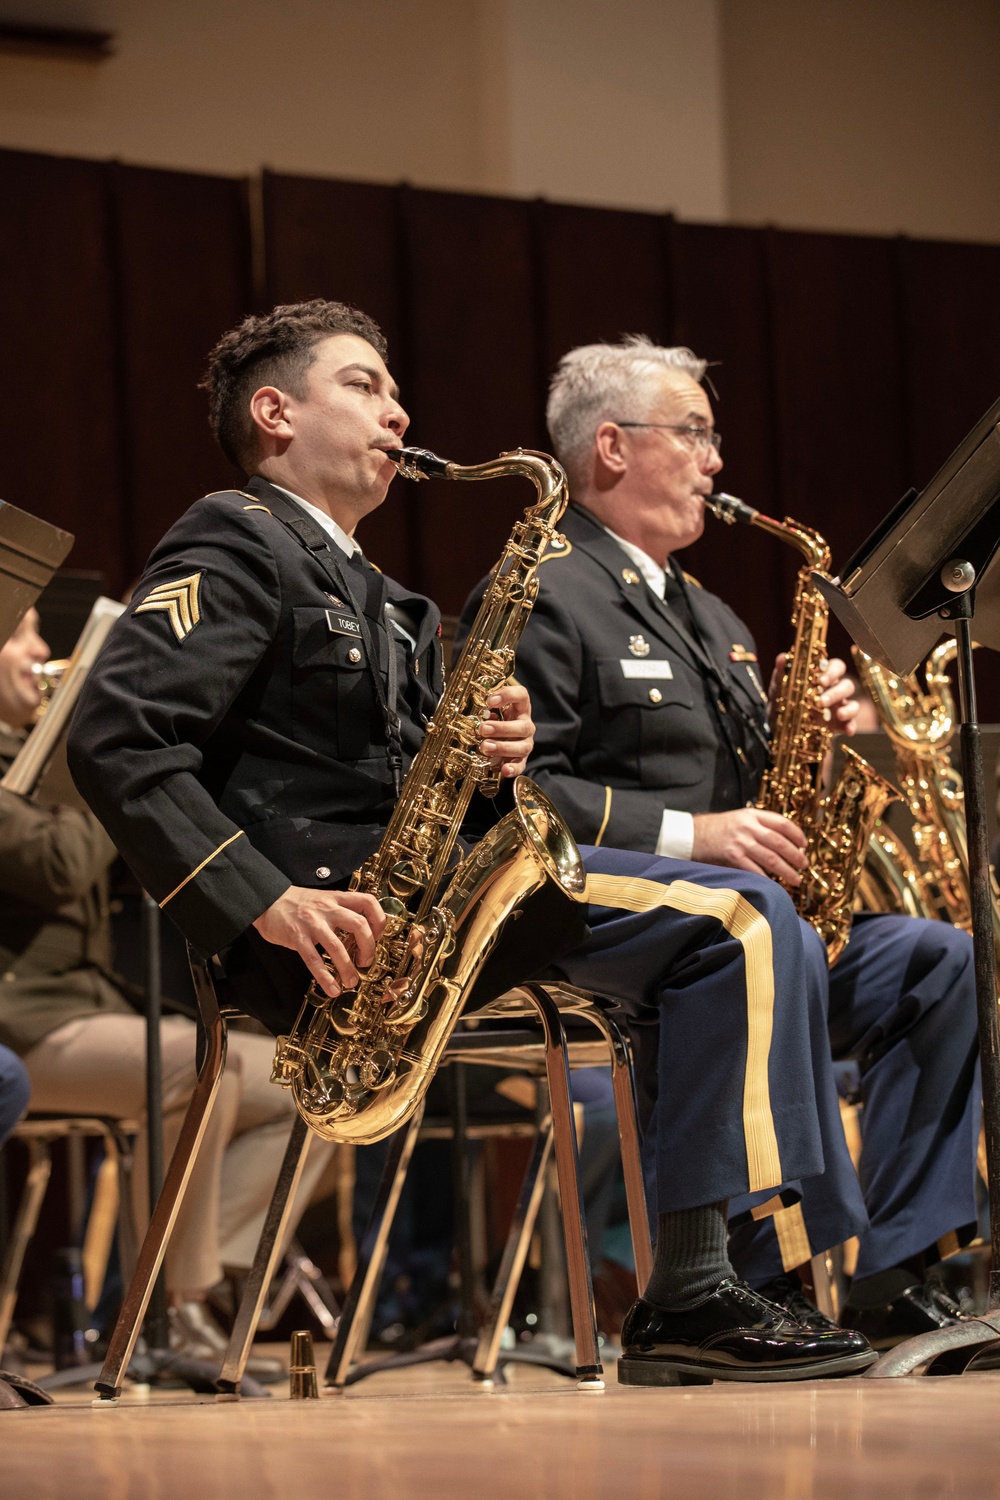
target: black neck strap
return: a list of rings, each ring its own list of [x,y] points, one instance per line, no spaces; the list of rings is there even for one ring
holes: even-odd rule
[[[718,702],[713,705],[719,726],[730,750],[744,797],[755,795],[749,761],[745,757],[750,749],[744,735],[755,739],[769,760],[770,745],[766,732],[755,715],[744,706],[734,691],[727,671],[718,665],[699,621],[690,590],[681,570],[671,559],[668,564],[668,576],[680,591],[685,602],[692,629],[688,631],[678,619],[676,612],[671,612],[671,622],[710,678],[727,712],[721,714]]]

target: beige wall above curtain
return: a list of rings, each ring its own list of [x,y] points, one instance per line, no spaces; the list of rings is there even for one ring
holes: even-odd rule
[[[279,0],[2,0],[0,15],[111,30],[117,35],[117,55],[99,64],[0,55],[0,146],[200,171],[245,174],[265,165],[283,171],[671,211],[683,218],[1000,242],[1000,7],[995,0]]]

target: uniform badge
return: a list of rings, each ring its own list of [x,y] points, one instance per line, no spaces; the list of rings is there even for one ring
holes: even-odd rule
[[[629,636],[629,645],[628,649],[633,656],[641,658],[647,657],[650,653],[651,647],[642,634]]]
[[[332,605],[339,609],[346,609],[347,607],[344,601],[330,591],[324,591],[325,595]]]
[[[623,568],[621,575],[623,581],[628,585],[634,585],[640,583],[640,576],[633,568]]]
[[[181,644],[200,621],[199,589],[202,572],[198,572],[182,579],[158,585],[135,608],[133,613],[156,612],[165,612],[177,639]]]
[[[740,643],[734,643],[730,652],[730,660],[734,662],[744,663],[748,662],[752,663],[756,663],[758,659],[756,654],[750,651]]]

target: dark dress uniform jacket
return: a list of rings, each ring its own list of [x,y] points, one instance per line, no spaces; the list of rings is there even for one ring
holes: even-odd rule
[[[688,580],[667,578],[678,601],[659,602],[618,543],[587,510],[574,505],[567,510],[561,529],[566,545],[549,549],[538,572],[539,594],[517,651],[516,674],[530,694],[537,735],[528,772],[554,800],[580,842],[654,853],[665,807],[695,813],[729,810],[752,799],[766,760],[766,703],[752,639],[745,625],[722,600]],[[481,583],[464,609],[458,639],[464,639],[484,588]],[[706,656],[717,669],[720,682],[704,669]]]
[[[386,734],[361,625],[351,605],[352,592],[366,619],[384,688],[388,688],[390,639],[384,620],[385,600],[405,613],[417,644],[410,654],[395,631],[404,754],[411,757],[442,687],[438,609],[429,601],[385,580],[368,562],[347,559],[303,509],[258,476],[242,491],[221,492],[198,500],[160,542],[85,686],[68,741],[70,766],[78,786],[141,882],[196,947],[207,956],[229,945],[292,884],[339,887],[376,846],[396,798],[386,753]]]
[[[130,1012],[130,1007],[109,978],[110,940],[105,877],[116,852],[95,818],[86,811],[53,805],[37,805],[13,793],[0,790],[0,1041],[23,1056],[49,1033],[71,1020],[97,1013]],[[0,731],[0,775],[7,770],[25,736]]]

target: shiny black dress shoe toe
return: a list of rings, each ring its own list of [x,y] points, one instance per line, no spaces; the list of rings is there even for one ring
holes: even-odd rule
[[[628,1385],[657,1386],[712,1383],[714,1379],[744,1381],[804,1380],[857,1373],[869,1367],[876,1357],[864,1336],[850,1330],[815,1331],[803,1327],[784,1310],[740,1282],[730,1279],[686,1309],[658,1309],[640,1298],[628,1313],[622,1331],[623,1354],[618,1364],[618,1382]]]
[[[941,1290],[929,1283],[917,1283],[901,1293],[887,1306],[868,1309],[855,1309],[847,1302],[842,1313],[844,1325],[863,1333],[875,1349],[887,1349],[909,1338],[967,1320],[958,1305]]]

